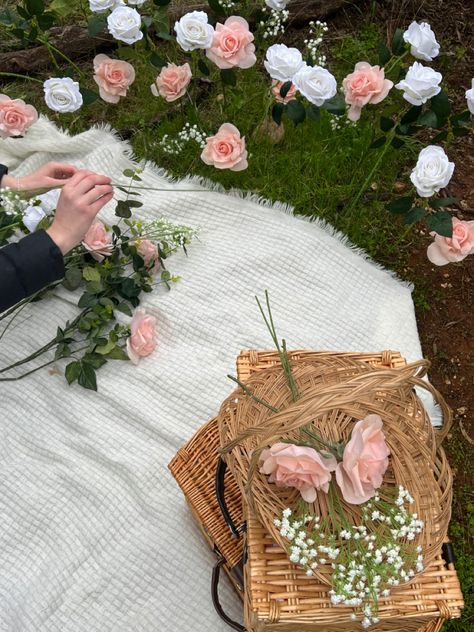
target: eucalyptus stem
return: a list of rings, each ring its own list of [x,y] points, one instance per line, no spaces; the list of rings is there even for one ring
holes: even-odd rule
[[[274,413],[278,413],[280,411],[264,400],[259,398],[253,394],[251,390],[237,378],[231,375],[227,375],[227,377],[239,385],[246,394],[252,399],[259,404],[263,405]]]

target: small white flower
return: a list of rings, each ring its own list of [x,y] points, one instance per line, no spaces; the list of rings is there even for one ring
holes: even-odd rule
[[[144,34],[140,31],[141,25],[141,16],[136,10],[125,6],[117,6],[107,18],[108,29],[110,34],[116,39],[127,44],[132,44],[142,39]]]
[[[288,518],[292,515],[292,512],[290,508],[285,508],[282,513],[283,517]]]
[[[415,21],[410,24],[408,29],[403,33],[403,40],[411,45],[410,52],[415,58],[427,61],[432,61],[439,53],[440,47],[432,30],[429,24],[425,22],[418,23]]]
[[[301,94],[307,98],[311,103],[319,107],[327,100],[335,96],[337,91],[337,83],[335,77],[328,71],[324,68],[317,66],[309,66],[304,64],[294,76],[292,81]]]
[[[469,110],[473,115],[474,113],[474,79],[473,77],[471,84],[471,88],[465,92],[465,96],[467,101],[467,105]]]
[[[43,85],[45,102],[50,109],[62,113],[74,112],[82,106],[83,102],[83,98],[79,88],[79,84],[68,77],[62,78],[54,78],[46,80]]]
[[[208,16],[206,12],[202,11],[192,11],[182,16],[180,20],[175,22],[174,31],[175,29],[177,42],[184,51],[189,51],[197,49],[207,49],[211,47],[214,34],[214,28],[208,22]]]
[[[431,68],[424,66],[418,62],[415,62],[409,69],[404,79],[394,86],[396,88],[404,91],[403,98],[413,105],[418,106],[423,104],[441,91],[440,83],[442,79],[441,73],[435,71]]]
[[[112,10],[118,6],[124,5],[123,0],[89,0],[89,6],[91,11],[97,13],[102,13],[107,11]]]
[[[424,197],[430,197],[443,188],[447,186],[452,176],[455,166],[453,162],[450,162],[443,148],[433,145],[429,145],[420,152],[417,163],[410,176],[410,179],[415,186],[419,196]]]
[[[271,78],[276,80],[285,82],[292,80],[294,76],[304,63],[301,52],[295,48],[290,48],[283,44],[274,44],[267,49],[264,65]]]

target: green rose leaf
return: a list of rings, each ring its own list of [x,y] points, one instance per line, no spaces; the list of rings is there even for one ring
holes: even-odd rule
[[[167,63],[165,59],[161,57],[158,53],[154,52],[153,51],[149,58],[150,63],[154,66],[158,68],[160,68],[164,67]]]
[[[384,116],[381,116],[380,123],[380,127],[383,132],[387,132],[389,131],[394,127],[395,123],[393,120]]]
[[[124,302],[120,303],[114,308],[117,310],[129,316],[132,316],[132,311],[130,307],[127,303],[122,303]]]
[[[77,380],[81,372],[81,364],[77,361],[73,361],[66,366],[65,371],[65,376],[67,381],[69,385],[76,380]]]
[[[167,6],[169,3],[170,5],[171,0],[153,0],[153,2],[156,6],[160,7]]]
[[[74,12],[75,8],[73,4],[70,0],[52,0],[49,6],[49,10],[57,15],[62,18],[64,18]]]
[[[280,89],[280,96],[284,99],[287,95],[290,89],[291,89],[292,83],[291,81],[284,82]]]
[[[40,16],[44,11],[44,4],[43,0],[26,0],[26,7],[30,15]]]
[[[434,144],[436,144],[447,139],[448,134],[447,130],[444,130],[431,139],[431,143]]]
[[[81,360],[80,367],[80,371],[78,377],[78,383],[85,388],[91,390],[97,391],[97,387],[96,374],[94,367],[90,364]]]
[[[413,123],[417,120],[420,115],[422,111],[422,106],[412,106],[401,119],[400,124],[402,125],[406,125],[412,123]]]
[[[422,114],[419,118],[417,122],[421,125],[425,125],[429,127],[435,128],[439,126],[438,122],[438,118],[435,112],[430,110]]]
[[[218,0],[208,0],[209,7],[219,16],[225,16],[226,14],[225,10]]]
[[[430,201],[430,206],[433,208],[438,208],[451,205],[452,204],[454,204],[458,202],[458,198],[452,197],[444,197],[440,198],[437,198]]]
[[[99,95],[97,92],[81,87],[80,90],[81,93],[83,98],[84,105],[89,105],[93,103],[99,99]]]
[[[384,66],[389,61],[391,57],[391,53],[390,51],[384,42],[381,42],[379,46],[378,51],[379,62],[380,66]]]
[[[423,218],[426,214],[426,209],[422,207],[412,207],[406,214],[403,220],[403,224],[412,224],[418,221]]]
[[[231,86],[236,86],[237,82],[237,77],[235,71],[232,69],[222,69],[220,72],[221,79],[223,83],[223,84]]]
[[[346,104],[344,99],[341,95],[337,95],[332,98],[323,102],[322,107],[332,114],[337,115],[341,115],[345,114],[346,110]]]
[[[439,212],[428,216],[426,220],[428,227],[433,231],[442,236],[452,238],[452,216],[448,212],[444,211]]]
[[[386,136],[382,136],[380,137],[374,141],[372,143],[369,147],[371,149],[379,148],[380,147],[384,145],[386,141]]]
[[[203,75],[208,76],[210,75],[210,70],[209,68],[203,59],[200,58],[198,62],[198,68]]]
[[[125,351],[121,348],[117,346],[116,346],[105,356],[109,359],[124,360],[126,361],[130,359],[129,358]]]
[[[391,142],[391,146],[392,146],[396,149],[398,149],[402,147],[405,143],[405,141],[400,138],[396,137],[394,137]]]
[[[96,295],[85,292],[80,298],[78,302],[78,306],[81,308],[87,308],[92,307],[97,304],[98,300],[97,296],[94,296]]]
[[[414,198],[412,195],[407,197],[403,197],[396,200],[386,205],[386,209],[390,212],[396,214],[403,214],[408,212],[412,206]]]
[[[280,125],[282,120],[283,113],[285,109],[285,106],[281,103],[276,103],[273,105],[272,112],[272,118],[274,122],[278,125]]]
[[[292,100],[287,104],[286,109],[287,116],[291,120],[297,125],[305,120],[306,116],[306,111],[303,105],[300,101],[296,100]]]
[[[392,41],[392,46],[391,46],[393,54],[398,56],[402,54],[405,48],[405,43],[403,39],[404,30],[400,28],[397,28],[394,34]]]
[[[132,214],[131,210],[130,209],[130,202],[128,201],[118,201],[115,210],[115,215],[122,218],[130,218]]]
[[[431,109],[439,118],[443,118],[448,116],[451,110],[449,101],[448,96],[442,89],[440,93],[439,93],[431,99]]]
[[[321,118],[321,113],[319,108],[313,104],[309,104],[306,111],[307,117],[312,120],[316,122],[319,122]]]
[[[88,353],[84,356],[83,361],[83,363],[90,364],[94,369],[98,369],[106,363],[106,359],[100,355],[94,352],[90,353]]]
[[[105,17],[95,15],[89,19],[88,24],[88,34],[92,37],[96,37],[100,33],[104,31],[106,26],[106,21]]]

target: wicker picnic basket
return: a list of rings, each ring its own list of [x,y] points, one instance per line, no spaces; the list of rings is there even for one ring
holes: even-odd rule
[[[229,470],[225,471],[218,453],[219,445],[218,419],[214,418],[201,427],[186,445],[182,447],[168,466],[184,493],[188,503],[206,540],[218,557],[212,576],[212,594],[214,605],[221,616],[233,629],[251,632],[277,630],[342,630],[347,631],[360,629],[360,625],[349,620],[347,608],[331,605],[327,595],[328,586],[322,585],[309,598],[304,586],[300,589],[297,581],[298,571],[257,520],[248,515],[238,484]],[[390,630],[426,632],[438,632],[446,619],[459,617],[463,602],[458,579],[453,564],[451,547],[449,543],[444,546],[444,558],[439,554],[429,567],[411,583],[392,591],[390,598],[381,603],[381,623],[376,627],[377,632]],[[230,620],[223,611],[219,602],[217,587],[221,567],[225,569],[240,597],[244,599],[246,628]],[[278,356],[273,352],[241,352],[237,362],[238,378],[245,380],[258,371],[278,364]],[[371,367],[402,368],[406,363],[397,352],[384,352],[380,354],[337,354],[344,357],[364,361]],[[303,351],[293,355],[313,359],[326,357],[331,354]],[[242,573],[245,568],[245,593],[243,589]],[[291,609],[293,622],[286,616]],[[249,533],[243,539],[248,524]],[[304,619],[308,625],[301,628]]]
[[[442,409],[446,428],[451,424],[450,412],[441,395],[423,379],[429,363],[423,361],[396,368],[375,368],[349,355],[328,355],[324,357],[291,358],[292,372],[299,389],[299,398],[294,402],[283,371],[279,365],[262,369],[248,378],[245,390],[239,387],[222,404],[218,417],[222,452],[248,506],[277,543],[284,548],[286,542],[273,522],[285,508],[297,506],[299,490],[269,484],[267,476],[260,472],[258,466],[260,455],[269,445],[285,440],[295,443],[301,441],[301,428],[309,429],[327,443],[348,440],[354,423],[369,414],[380,414],[391,456],[384,478],[384,485],[406,487],[415,499],[414,509],[425,525],[418,542],[423,548],[424,561],[427,566],[439,555],[449,524],[452,495],[452,479],[443,451],[438,449],[439,440],[414,387],[422,388],[432,393]],[[318,494],[311,513],[331,520],[327,494]],[[321,583],[331,584],[332,566],[326,563],[313,572]],[[360,506],[347,503],[341,498],[346,513],[355,524],[360,523]]]

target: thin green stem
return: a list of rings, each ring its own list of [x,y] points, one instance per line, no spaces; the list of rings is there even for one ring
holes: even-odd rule
[[[19,376],[13,377],[0,377],[0,382],[4,382],[17,381],[26,377],[39,370],[48,366],[52,364],[57,360],[53,359]]]
[[[43,81],[39,79],[29,76],[16,73],[6,72],[1,71],[3,72],[0,72],[0,76],[3,76],[14,77],[28,80],[43,84]]]
[[[246,394],[259,404],[263,405],[274,413],[278,413],[280,410],[274,407],[266,401],[255,396],[248,387],[235,377],[231,375],[227,375],[227,377],[239,385]]]
[[[48,50],[56,52],[59,55],[65,60],[77,71],[81,78],[85,78],[85,74],[68,56],[52,44],[45,38],[38,37],[37,40],[46,46],[47,46]],[[55,61],[57,69],[58,67]]]

